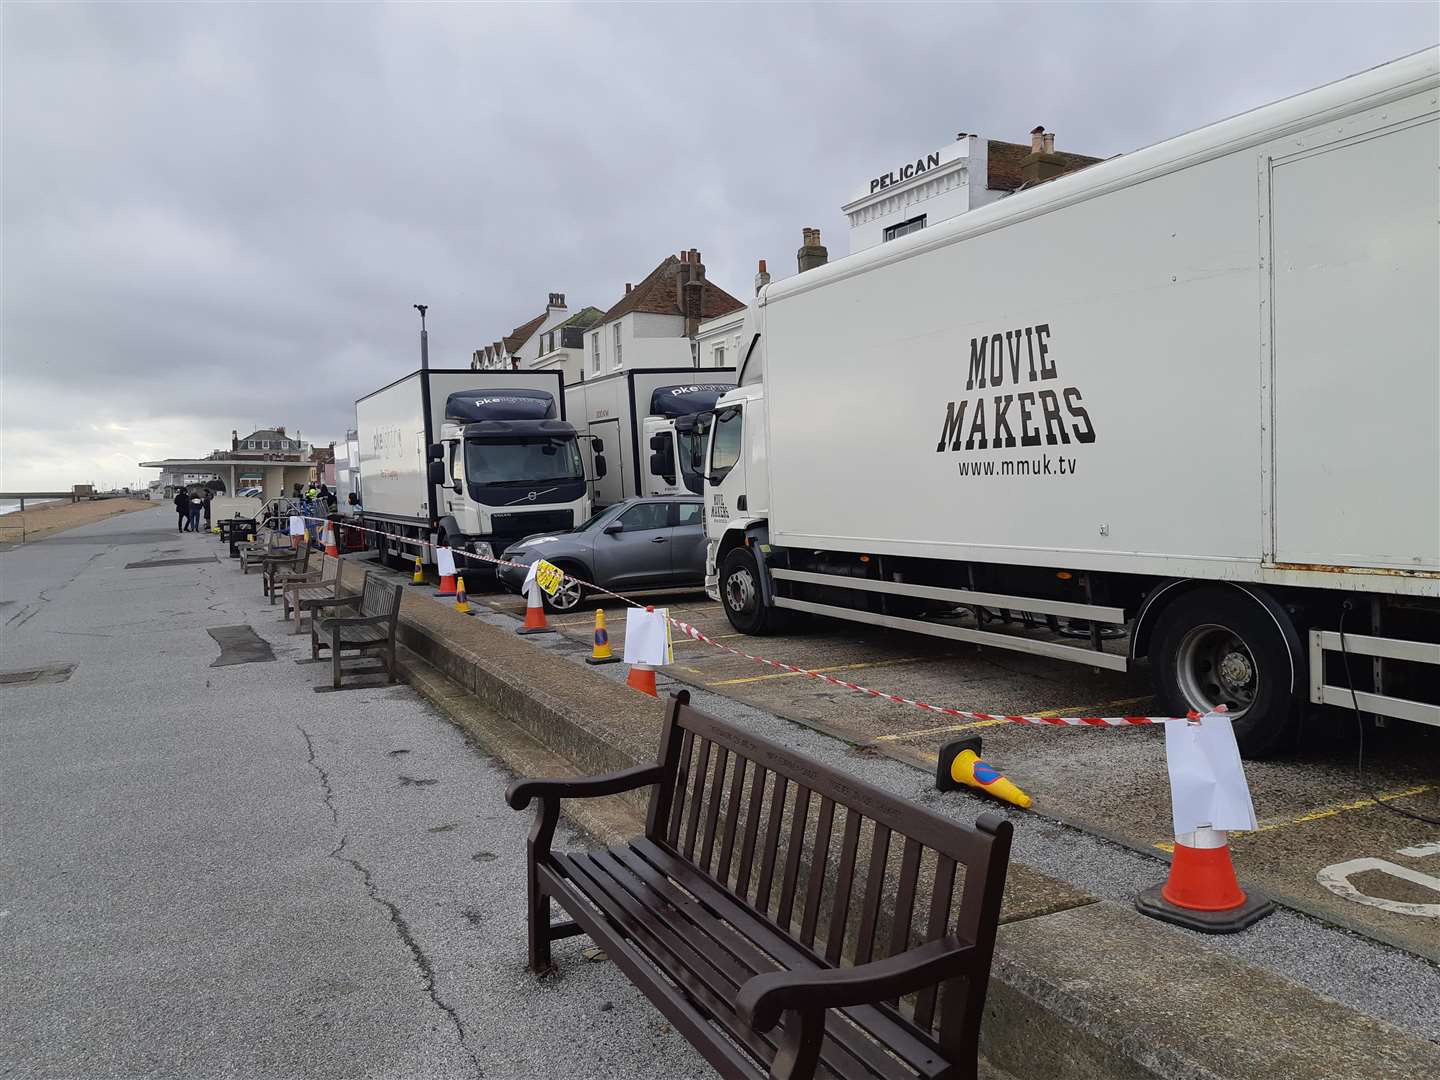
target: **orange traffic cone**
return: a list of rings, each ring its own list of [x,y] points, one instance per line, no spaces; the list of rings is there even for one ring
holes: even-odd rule
[[[454,609],[457,613],[464,615],[472,615],[462,576],[457,578],[457,580]]]
[[[449,547],[436,547],[436,559],[437,569],[440,579],[440,589],[434,596],[453,596],[456,592],[456,570],[453,556]]]
[[[1142,914],[1206,933],[1231,933],[1245,929],[1273,911],[1274,904],[1258,892],[1241,890],[1230,857],[1226,831],[1202,827],[1195,831],[1177,835],[1168,881],[1144,890],[1137,898],[1136,907]]]
[[[595,623],[593,644],[591,657],[587,658],[587,663],[593,665],[615,663],[619,662],[619,658],[613,655],[606,625],[604,609],[597,609],[595,613]]]
[[[526,613],[523,625],[515,631],[521,635],[525,635],[556,632],[547,623],[541,598],[541,591],[537,581],[531,576],[525,588],[527,603]]]
[[[333,523],[327,522],[324,537],[324,542],[325,546],[324,553],[327,556],[338,558],[339,553],[337,545]]]
[[[653,697],[658,697],[654,667],[644,664],[636,664],[631,667],[627,677],[627,685],[633,689]]]

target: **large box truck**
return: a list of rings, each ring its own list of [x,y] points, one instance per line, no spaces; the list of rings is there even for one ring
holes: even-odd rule
[[[704,423],[719,396],[734,388],[735,368],[673,368],[630,369],[569,385],[566,390],[567,412],[581,433],[592,437],[581,444],[589,465],[598,457],[607,461],[607,469],[593,481],[592,498],[597,510],[634,495],[701,494]]]
[[[1158,695],[1171,715],[1227,705],[1244,752],[1257,757],[1283,748],[1307,705],[1339,705],[1380,717],[1440,725],[1440,346],[1437,169],[1440,105],[1437,51],[1432,49],[1048,182],[908,236],[768,286],[750,307],[738,388],[717,403],[706,465],[707,586],[740,632],[767,633],[797,612],[835,617],[1122,671],[1147,658]]]
[[[408,569],[420,551],[413,541],[431,541],[487,556],[495,555],[515,540],[534,532],[567,530],[590,516],[590,503],[576,431],[565,419],[563,373],[431,369],[414,372],[356,401],[356,428],[360,451],[359,470],[360,516],[372,530],[384,562]],[[426,401],[431,412],[427,438]]]

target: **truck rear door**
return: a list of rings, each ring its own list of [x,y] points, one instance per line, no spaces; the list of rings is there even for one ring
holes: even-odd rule
[[[1416,114],[1404,119],[1402,106],[1344,132],[1315,132],[1286,142],[1286,154],[1269,160],[1272,327],[1271,539],[1276,563],[1440,570],[1440,432],[1435,412],[1440,393],[1440,327],[1435,307],[1440,290],[1440,244],[1436,223],[1436,178],[1440,163],[1440,125],[1432,106],[1413,98]]]

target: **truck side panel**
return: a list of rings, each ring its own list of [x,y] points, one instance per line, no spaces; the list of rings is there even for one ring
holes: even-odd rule
[[[1261,164],[1275,147],[1244,148],[924,251],[924,233],[895,242],[923,249],[815,288],[782,292],[765,307],[773,544],[796,547],[1255,581],[1269,554],[1263,508]],[[1384,204],[1365,227],[1412,235],[1392,250],[1368,252],[1369,264],[1301,287],[1288,280],[1278,299],[1291,306],[1280,324],[1328,377],[1364,367],[1375,392],[1346,396],[1352,409],[1413,392],[1421,405],[1434,406],[1434,133],[1427,162],[1408,145],[1386,150],[1383,169],[1362,169],[1365,190],[1333,154],[1316,157],[1312,184],[1349,184],[1347,205]],[[1293,498],[1315,509],[1372,518],[1327,554],[1352,558],[1374,548],[1398,502],[1438,483],[1435,425],[1405,421],[1388,429],[1384,450],[1367,450],[1334,492],[1299,490]],[[1433,503],[1421,506],[1385,554],[1412,569],[1439,569]],[[1334,339],[1323,329],[1330,289],[1360,290],[1351,306],[1353,334]],[[1320,204],[1286,227],[1286,236],[1345,229],[1336,207]],[[1334,395],[1334,386],[1297,382],[1291,371],[1284,394]],[[1394,316],[1365,319],[1352,309],[1370,301]],[[1393,462],[1410,461],[1416,470],[1397,486]],[[1381,489],[1351,504],[1360,484]]]

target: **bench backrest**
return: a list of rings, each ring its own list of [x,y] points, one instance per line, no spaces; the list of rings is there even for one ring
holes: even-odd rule
[[[397,619],[403,592],[402,586],[388,582],[372,572],[367,572],[364,581],[360,609],[360,615],[365,617],[388,616],[392,627]]]
[[[653,789],[646,829],[648,839],[669,847],[830,965],[859,964],[897,954],[919,944],[952,935],[976,946],[980,985],[973,994],[962,978],[914,996],[901,1010],[949,1051],[964,1052],[965,1030],[977,1031],[1008,862],[1012,826],[997,814],[982,814],[973,828],[954,822],[747,731],[693,710],[684,692],[669,699],[659,761],[670,768],[669,779]]]

